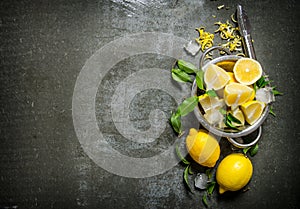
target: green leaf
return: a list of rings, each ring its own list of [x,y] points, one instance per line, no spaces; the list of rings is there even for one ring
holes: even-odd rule
[[[283,93],[278,91],[278,90],[275,89],[275,86],[272,90],[273,95],[275,96],[279,95],[283,95]]]
[[[175,132],[180,134],[181,132],[181,118],[179,114],[177,113],[172,113],[172,115],[170,119],[171,124]]]
[[[183,157],[179,150],[179,148],[177,144],[175,147],[176,153],[179,158],[184,164],[188,165],[191,163]]]
[[[184,173],[184,181],[188,188],[190,192],[192,192],[188,179],[189,169],[190,165],[189,165],[185,168]]]
[[[210,182],[207,187],[207,193],[208,195],[212,195],[216,184],[216,182],[212,181],[214,182]]]
[[[189,74],[196,73],[196,72],[198,69],[191,63],[187,62],[183,60],[179,60],[178,59],[177,64],[179,68],[180,69],[184,71]]]
[[[197,96],[193,96],[191,97],[190,97],[186,99],[179,105],[178,110],[177,110],[180,115],[183,116],[184,116],[193,111],[196,106],[197,106],[198,102],[198,98]]]
[[[245,156],[247,153],[251,148],[252,147],[247,147],[243,149],[243,152]]]
[[[237,129],[237,127],[233,125],[231,121],[227,119],[227,117],[226,115],[225,124],[226,126],[232,128],[233,129]]]
[[[263,76],[257,81],[256,81],[255,85],[255,89],[260,88],[262,88],[268,85],[268,83],[269,85],[271,81],[267,79],[267,76]]]
[[[276,117],[276,115],[274,111],[272,106],[270,106],[270,108],[269,113],[275,117]]]
[[[207,195],[205,192],[202,197],[202,201],[205,206],[208,207]]]
[[[205,172],[208,177],[208,179],[211,179],[212,175],[212,169],[207,169]]]
[[[204,81],[204,72],[202,70],[198,70],[196,73],[196,83],[198,88],[202,90],[204,90],[204,83],[203,85]]]
[[[172,78],[176,81],[185,83],[186,82],[192,82],[192,80],[189,75],[185,72],[179,69],[172,69]]]
[[[227,115],[227,111],[222,108],[220,108],[219,111],[222,115]]]
[[[217,95],[215,91],[213,90],[207,90],[206,92],[208,96],[213,97],[217,97]]]
[[[235,117],[230,113],[228,113],[227,118],[230,122],[233,122],[238,124],[242,124],[240,120]]]
[[[192,175],[195,173],[192,171],[192,167],[190,165],[189,168],[188,172],[191,176]]]
[[[255,144],[252,148],[251,146],[250,152],[250,156],[252,156],[252,157],[256,155],[258,151],[259,146],[257,145],[259,144]]]

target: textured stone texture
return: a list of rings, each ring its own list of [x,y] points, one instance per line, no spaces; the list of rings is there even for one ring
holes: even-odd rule
[[[299,146],[299,101],[298,97],[299,79],[298,59],[299,55],[299,2],[294,0],[284,1],[237,1],[231,0],[217,1],[179,0],[123,1],[119,0],[89,1],[71,1],[49,0],[41,1],[11,0],[0,2],[0,41],[1,45],[0,78],[0,208],[144,208],[148,209],[165,208],[203,208],[201,201],[203,191],[187,192],[182,180],[183,165],[179,164],[162,174],[146,178],[128,178],[115,175],[103,169],[93,162],[83,150],[74,131],[72,115],[72,98],[76,79],[85,63],[96,51],[111,41],[124,36],[140,32],[162,32],[175,35],[189,41],[197,36],[195,27],[204,26],[210,31],[215,31],[214,22],[218,20],[225,21],[230,17],[237,3],[241,3],[247,11],[253,28],[252,35],[257,57],[279,90],[284,91],[284,96],[278,98],[274,106],[277,117],[270,116],[263,125],[263,136],[259,143],[259,152],[252,160],[254,167],[254,173],[247,192],[228,193],[222,196],[215,192],[209,201],[209,208],[299,208],[298,194],[300,169]],[[142,157],[152,156],[168,148],[176,140],[168,125],[161,138],[149,144],[139,144],[128,141],[120,136],[110,120],[109,106],[111,97],[104,92],[114,90],[115,86],[109,81],[113,79],[116,84],[141,67],[154,68],[168,68],[172,63],[172,58],[153,54],[146,54],[128,58],[117,64],[106,76],[97,93],[96,104],[102,104],[107,109],[97,109],[96,114],[103,131],[114,148],[127,155]],[[130,105],[130,118],[135,128],[142,131],[149,128],[149,115],[151,108],[158,108],[169,116],[170,110],[176,107],[176,103],[171,96],[158,90],[149,90],[140,93]],[[223,156],[231,152],[230,145],[223,138],[220,142]],[[217,6],[223,4],[230,9],[217,10]],[[152,113],[151,117],[157,120],[157,113]],[[125,71],[117,71],[123,66]],[[107,87],[106,80],[112,87]]]

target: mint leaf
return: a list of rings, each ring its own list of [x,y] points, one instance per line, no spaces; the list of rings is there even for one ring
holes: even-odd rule
[[[206,92],[208,96],[213,97],[217,97],[217,95],[215,91],[213,90],[207,90]]]
[[[179,68],[180,69],[189,74],[196,73],[196,72],[198,69],[191,63],[187,62],[183,60],[179,60],[178,59],[177,64]]]
[[[250,152],[250,156],[252,156],[252,157],[256,155],[258,151],[259,146],[257,145],[259,144],[255,144],[252,148],[251,146]]]
[[[189,170],[190,165],[189,165],[185,168],[184,172],[184,176],[182,177],[184,177],[184,181],[190,192],[192,192],[189,182],[188,178]]]
[[[179,69],[172,69],[172,77],[175,81],[180,82],[184,82],[182,83],[188,82],[192,82],[192,80],[189,75],[185,72]]]
[[[198,70],[196,73],[196,83],[198,88],[202,90],[204,90],[204,83],[203,85],[204,81],[204,72],[202,70]]]
[[[207,187],[207,191],[208,195],[212,195],[216,184],[216,182],[212,181],[214,182],[210,182]]]
[[[202,201],[205,206],[208,207],[207,195],[205,192],[202,197]]]
[[[186,99],[179,105],[178,110],[177,110],[180,115],[180,116],[184,116],[193,111],[196,106],[197,106],[198,102],[198,98],[197,96],[193,96],[191,97],[190,97]]]
[[[176,153],[179,158],[184,164],[188,165],[191,163],[183,157],[179,150],[179,148],[177,144],[175,147]]]
[[[177,113],[172,113],[172,115],[170,119],[170,122],[175,132],[180,134],[181,132],[181,118],[179,114]]]

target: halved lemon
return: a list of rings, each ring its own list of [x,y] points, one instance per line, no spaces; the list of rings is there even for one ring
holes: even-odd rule
[[[252,95],[254,90],[251,88],[245,85],[238,83],[231,83],[227,85],[226,84],[224,91],[224,99],[227,106],[233,106],[233,108],[237,107],[237,106],[242,104],[246,102],[250,99]]]
[[[245,120],[251,125],[253,125],[260,117],[264,109],[265,105],[265,103],[255,100],[244,103],[240,106],[243,113],[245,117]]]
[[[206,85],[206,89],[208,90],[212,89],[217,90],[221,89],[229,82],[230,78],[230,77],[225,70],[218,66],[214,64],[209,64],[206,68],[204,74],[204,81]]]
[[[255,83],[262,75],[262,68],[259,62],[253,59],[249,58],[242,58],[238,60],[234,66],[233,70],[235,77],[236,80],[240,83],[246,85],[250,85]]]

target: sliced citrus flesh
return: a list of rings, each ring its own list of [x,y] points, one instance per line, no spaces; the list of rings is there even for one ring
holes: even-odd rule
[[[236,80],[233,72],[227,72],[228,76],[229,74],[230,79],[228,83],[228,84],[233,83],[237,83],[237,80]]]
[[[259,62],[253,59],[249,58],[242,58],[238,60],[234,66],[233,70],[235,77],[236,80],[240,83],[246,85],[250,85],[255,83],[262,75],[262,68]]]
[[[212,89],[217,90],[221,89],[229,82],[230,78],[230,77],[225,70],[218,66],[214,64],[209,64],[206,68],[204,74],[204,81],[206,85],[206,89],[208,90]]]
[[[239,107],[236,108],[235,109],[230,111],[231,114],[242,123],[240,124],[233,122],[233,125],[236,126],[243,126],[245,123],[245,119],[243,113],[240,109]]]
[[[265,105],[265,103],[255,100],[244,103],[240,106],[243,113],[245,117],[245,120],[251,125],[253,125],[260,117],[264,109]]]
[[[238,83],[231,83],[227,85],[226,84],[224,91],[224,99],[227,106],[231,106],[235,107],[244,103],[249,100],[252,95],[254,90],[251,88],[245,85]]]
[[[212,167],[214,167],[220,155],[220,147],[218,142],[215,137],[209,134],[206,130],[202,129],[201,128],[198,132],[195,128],[191,128],[189,132],[189,134],[186,139],[186,146],[190,156],[191,156],[194,161],[203,166]]]

